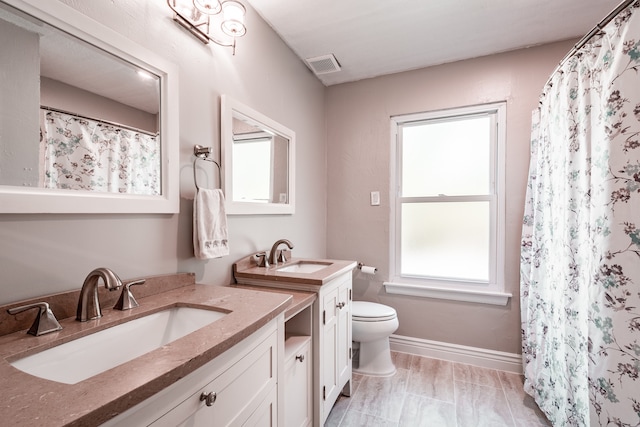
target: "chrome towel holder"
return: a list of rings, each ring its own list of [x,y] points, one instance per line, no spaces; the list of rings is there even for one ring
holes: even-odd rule
[[[217,166],[218,170],[218,176],[220,185],[222,183],[221,170],[221,165],[214,159],[209,157],[212,151],[212,147],[206,147],[199,145],[194,145],[194,154],[195,156],[193,165],[194,182],[197,190],[201,189],[197,181],[197,176],[196,163],[198,159],[208,161],[213,163]]]

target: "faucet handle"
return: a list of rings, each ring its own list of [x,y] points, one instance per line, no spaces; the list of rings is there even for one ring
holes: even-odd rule
[[[38,302],[32,304],[16,307],[6,310],[9,314],[14,315],[30,309],[37,308],[39,309],[38,313],[31,327],[28,331],[29,334],[37,336],[61,330],[62,326],[58,322],[50,308],[48,303],[44,302]]]
[[[266,251],[264,252],[258,253],[254,255],[256,257],[257,261],[258,267],[264,267],[268,268],[270,265],[268,260],[268,256]]]
[[[277,262],[280,263],[285,263],[287,262],[287,258],[291,252],[286,250],[287,249],[282,249],[277,251]]]
[[[140,285],[145,283],[145,279],[140,280],[134,281],[124,284],[122,288],[121,294],[119,299],[113,309],[122,310],[127,310],[140,306],[131,292],[130,289],[131,286]]]

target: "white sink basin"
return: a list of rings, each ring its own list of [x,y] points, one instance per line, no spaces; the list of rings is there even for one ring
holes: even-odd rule
[[[276,271],[280,272],[301,273],[312,273],[318,271],[331,265],[330,263],[325,263],[309,261],[302,261],[292,264],[276,269]]]
[[[11,362],[14,367],[37,377],[68,384],[74,384],[129,361],[187,335],[225,316],[226,313],[189,307],[174,307],[169,309],[148,315],[86,336]]]

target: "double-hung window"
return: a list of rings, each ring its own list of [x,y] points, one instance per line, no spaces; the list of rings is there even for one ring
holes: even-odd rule
[[[505,305],[510,295],[504,292],[504,178],[505,103],[498,103],[443,111],[392,117],[392,134],[393,154],[391,236],[391,280],[385,283],[386,292]]]

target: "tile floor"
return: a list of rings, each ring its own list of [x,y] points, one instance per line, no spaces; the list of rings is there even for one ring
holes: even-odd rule
[[[531,397],[524,393],[522,375],[402,353],[391,352],[397,371],[394,376],[385,378],[353,374],[352,397],[340,396],[326,422],[324,427],[341,427],[364,426],[368,427],[389,426],[395,427],[416,426],[442,427],[529,426],[551,426]]]

